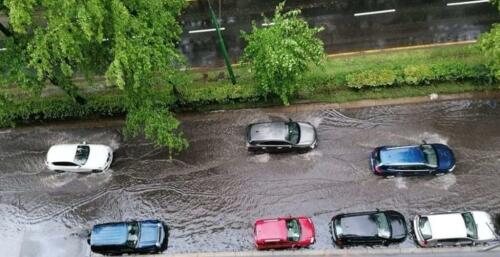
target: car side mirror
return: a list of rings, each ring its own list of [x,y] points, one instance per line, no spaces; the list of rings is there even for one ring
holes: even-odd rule
[[[426,140],[422,140],[423,145],[424,144],[427,144]]]

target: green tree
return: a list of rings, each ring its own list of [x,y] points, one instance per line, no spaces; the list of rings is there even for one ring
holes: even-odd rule
[[[491,59],[490,66],[494,73],[496,79],[500,80],[500,25],[499,23],[493,24],[492,28],[489,32],[482,35],[479,40],[479,46],[481,50],[485,53],[485,55]],[[492,0],[491,2],[497,7],[500,12],[500,0]]]
[[[176,47],[181,31],[177,18],[188,2],[184,0],[88,0],[84,1],[72,0],[0,0],[0,11],[8,16],[9,24],[0,24],[0,31],[4,37],[3,41],[7,50],[0,53],[0,70],[3,76],[0,82],[4,85],[15,85],[38,94],[47,84],[52,84],[62,89],[82,105],[85,101],[72,80],[75,76],[85,76],[90,83],[96,76],[105,75],[108,84],[118,86],[126,94],[128,115],[125,130],[127,135],[136,136],[143,133],[159,145],[166,146],[172,151],[179,151],[187,147],[187,142],[179,129],[179,123],[168,109],[168,105],[157,92],[159,88],[169,86],[167,81],[173,81],[178,74],[179,66],[185,62]]]
[[[294,10],[283,13],[285,2],[281,2],[276,8],[274,16],[271,20],[265,19],[270,26],[261,28],[257,28],[254,22],[251,34],[243,33],[243,38],[249,43],[244,50],[242,62],[249,64],[254,75],[255,79],[264,93],[279,96],[282,101],[285,105],[289,105],[289,98],[296,93],[300,86],[298,82],[309,69],[313,65],[318,65],[324,56],[323,42],[315,36],[323,29],[321,28],[310,28],[308,23],[303,19],[299,17],[301,10]]]

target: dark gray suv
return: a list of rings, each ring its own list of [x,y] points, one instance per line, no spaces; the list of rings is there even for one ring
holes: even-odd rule
[[[317,146],[317,134],[313,125],[307,122],[296,122],[291,120],[287,122],[267,122],[250,124],[247,128],[246,133],[247,137],[246,144],[248,151],[288,151],[292,150],[307,151],[313,149]]]

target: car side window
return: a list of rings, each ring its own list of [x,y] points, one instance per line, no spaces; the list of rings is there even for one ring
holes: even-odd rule
[[[401,170],[405,170],[408,168],[404,166],[390,166],[387,168],[394,170],[399,170],[397,171]]]
[[[290,144],[286,142],[276,141],[271,141],[267,142],[263,142],[260,144],[265,146],[268,145],[288,145]]]
[[[56,166],[78,166],[77,164],[70,162],[53,162],[52,164]]]

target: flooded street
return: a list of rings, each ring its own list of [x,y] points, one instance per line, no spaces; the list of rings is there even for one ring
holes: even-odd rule
[[[89,249],[85,240],[86,230],[96,223],[135,219],[157,218],[166,221],[170,229],[168,253],[215,251],[253,250],[252,226],[255,219],[287,215],[310,215],[315,223],[318,241],[311,249],[329,249],[333,247],[327,225],[332,216],[337,213],[381,209],[392,209],[402,212],[407,219],[418,213],[470,210],[483,210],[495,215],[500,215],[500,104],[498,99],[486,100],[464,100],[410,105],[382,106],[358,109],[284,113],[259,110],[230,111],[183,117],[183,128],[191,144],[188,150],[170,160],[166,151],[140,139],[124,140],[120,132],[120,126],[98,123],[82,128],[73,123],[17,129],[0,130],[0,245],[3,257],[32,256],[89,256]],[[368,157],[373,148],[382,145],[417,144],[423,141],[448,144],[455,152],[458,166],[453,173],[441,177],[381,178],[370,173]],[[316,125],[319,136],[319,148],[305,154],[249,154],[243,141],[245,125],[259,121],[284,120],[289,119],[304,120]],[[82,142],[109,144],[115,151],[115,159],[110,170],[102,174],[58,174],[47,170],[44,165],[45,154],[52,144]],[[416,247],[410,238],[404,243],[390,247]]]

